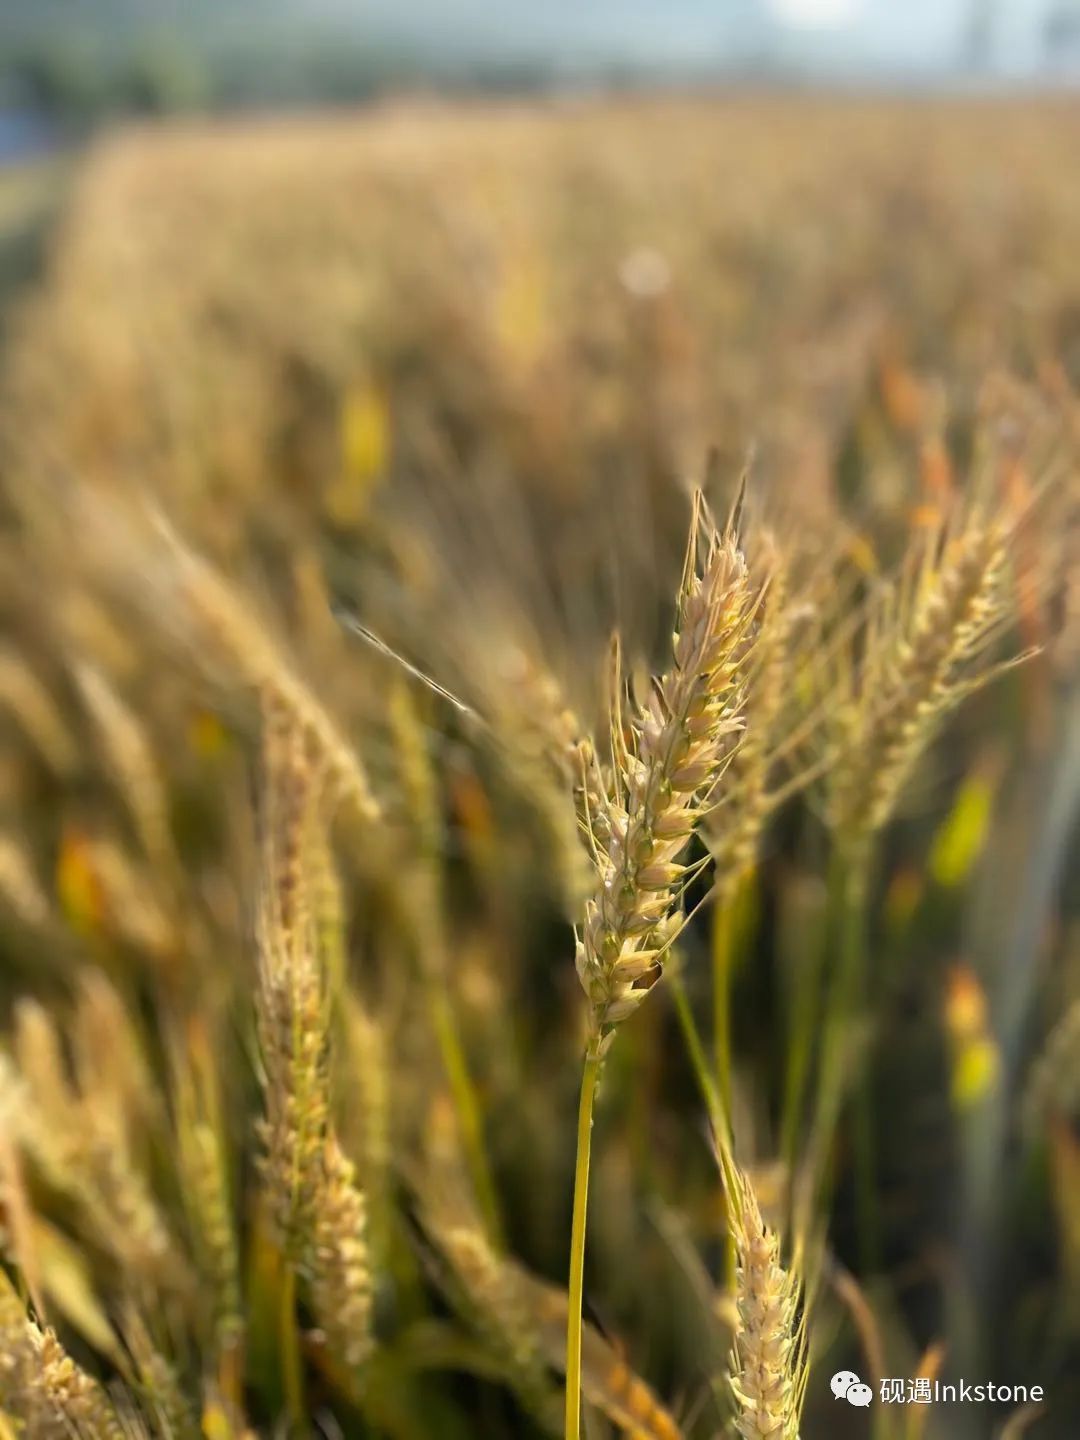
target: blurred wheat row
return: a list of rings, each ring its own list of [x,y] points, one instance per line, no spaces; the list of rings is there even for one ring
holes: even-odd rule
[[[0,385],[0,1435],[299,1435],[416,1437],[561,1435],[581,1390],[587,1436],[860,1435],[867,1414],[836,1405],[828,1376],[953,1376],[1046,1387],[1040,1412],[878,1411],[874,1436],[1073,1436],[1080,1413],[1080,1116],[1077,911],[1080,247],[1079,114],[1066,104],[901,104],[743,99],[463,109],[412,105],[365,117],[128,133],[87,156],[51,237],[44,276],[7,318]],[[586,1233],[581,1146],[596,1099]],[[586,1083],[576,1162],[573,1119],[584,1054]]]

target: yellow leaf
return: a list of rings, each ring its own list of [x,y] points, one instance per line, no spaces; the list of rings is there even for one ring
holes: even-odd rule
[[[387,471],[391,450],[391,426],[388,400],[382,388],[370,381],[356,387],[347,395],[343,406],[341,424],[342,471],[338,478],[327,490],[325,500],[327,514],[336,524],[355,527],[364,518],[372,494]]]
[[[952,888],[964,883],[986,842],[992,810],[993,787],[984,773],[978,772],[969,776],[961,786],[952,809],[937,831],[930,854],[930,871],[937,884],[945,888]]]
[[[101,1354],[113,1360],[118,1359],[119,1353],[114,1333],[94,1292],[85,1262],[76,1247],[59,1232],[45,1222],[37,1221],[34,1228],[34,1243],[44,1291],[49,1302],[80,1335]]]
[[[192,717],[188,727],[188,738],[191,748],[201,759],[212,759],[219,755],[226,749],[228,742],[227,732],[218,717],[210,711],[201,710]]]
[[[914,1378],[921,1378],[933,1381],[940,1373],[945,1357],[945,1347],[940,1343],[932,1343],[921,1357]],[[922,1440],[930,1407],[920,1404],[909,1406],[906,1440]]]
[[[989,1096],[995,1087],[1000,1067],[999,1053],[995,1042],[986,1035],[963,1043],[954,1054],[952,1078],[952,1095],[954,1104],[959,1111],[973,1108]]]
[[[864,575],[871,576],[876,575],[879,570],[877,555],[869,538],[861,534],[853,532],[848,538],[847,549],[847,557]]]
[[[219,1403],[212,1401],[205,1406],[202,1416],[202,1433],[206,1440],[234,1440],[235,1432],[224,1407]]]
[[[527,367],[535,363],[544,348],[546,327],[546,297],[543,271],[536,257],[526,254],[511,258],[504,267],[496,297],[495,326],[501,346],[511,358]]]
[[[897,871],[890,881],[885,897],[884,908],[888,930],[893,933],[904,930],[913,917],[923,895],[923,880],[917,871],[909,866]]]
[[[66,919],[73,929],[80,934],[89,935],[100,931],[104,917],[104,899],[99,878],[93,863],[92,847],[80,832],[69,829],[62,838],[57,859],[56,874],[57,895]]]

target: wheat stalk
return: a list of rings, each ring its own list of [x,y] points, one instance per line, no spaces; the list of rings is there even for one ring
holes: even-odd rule
[[[345,1020],[348,1088],[356,1097],[351,1130],[369,1204],[372,1248],[378,1256],[386,1242],[388,1176],[392,1159],[390,1125],[390,1087],[392,1078],[387,1051],[387,1038],[380,1020],[366,1009],[354,994],[348,998]]]
[[[177,1037],[172,1046],[173,1091],[175,1098],[177,1149],[185,1203],[205,1291],[210,1294],[207,1309],[215,1352],[219,1357],[238,1348],[244,1333],[238,1238],[233,1217],[230,1179],[216,1073],[207,1034],[201,1027],[192,1024],[187,1031],[185,1044]]]
[[[442,919],[444,830],[437,776],[428,751],[427,739],[411,692],[403,681],[391,695],[391,724],[399,773],[408,808],[417,855],[409,871],[411,894],[405,911],[406,927],[411,935],[433,1030],[458,1115],[472,1177],[491,1235],[497,1235],[501,1227],[498,1201],[487,1157],[481,1108],[465,1050],[447,974],[448,945]]]
[[[548,1368],[563,1369],[568,1308],[567,1292],[544,1282],[496,1248],[484,1231],[461,1159],[460,1147],[448,1106],[433,1105],[427,1126],[427,1168],[419,1188],[425,1226],[453,1273],[454,1283],[444,1285],[502,1363],[514,1388],[531,1414],[552,1434],[560,1434],[560,1414],[549,1381]],[[680,1428],[655,1394],[595,1329],[586,1325],[583,1330],[582,1392],[587,1402],[635,1440],[679,1440]]]

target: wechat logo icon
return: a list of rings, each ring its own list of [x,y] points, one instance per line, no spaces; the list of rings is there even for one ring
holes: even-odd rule
[[[830,1384],[833,1395],[837,1398],[846,1399],[849,1404],[859,1407],[868,1407],[874,1394],[871,1387],[863,1383],[854,1371],[839,1371],[833,1375]]]

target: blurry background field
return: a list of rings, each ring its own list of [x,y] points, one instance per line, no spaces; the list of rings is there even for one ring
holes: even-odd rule
[[[662,663],[693,484],[713,448],[714,501],[722,514],[749,459],[749,506],[804,556],[796,595],[810,621],[832,585],[872,599],[908,544],[980,478],[1015,498],[1051,493],[1014,557],[1023,584],[1016,649],[1040,652],[967,705],[906,790],[873,874],[857,1112],[874,1130],[870,1249],[852,1162],[856,1116],[841,1134],[803,1435],[868,1435],[868,1415],[835,1402],[827,1378],[843,1365],[872,1377],[937,1373],[1048,1387],[1046,1413],[916,1408],[875,1420],[875,1435],[1074,1435],[1080,1413],[1079,1074],[1076,385],[1080,384],[1080,112],[1073,97],[873,98],[753,93],[399,99],[356,113],[187,118],[102,132],[85,150],[0,175],[0,266],[11,256],[0,342],[0,1006],[12,1057],[0,1071],[6,1125],[29,1096],[51,1128],[40,1027],[55,1025],[69,1076],[58,1174],[34,1150],[0,1174],[0,1239],[74,1356],[95,1376],[131,1378],[161,1434],[269,1432],[284,1403],[273,1320],[283,1285],[255,1174],[252,758],[258,750],[248,676],[198,609],[185,545],[215,564],[369,770],[384,816],[375,828],[346,815],[336,831],[344,939],[335,974],[341,1136],[368,1198],[376,1347],[359,1400],[319,1331],[301,1311],[311,1422],[325,1434],[432,1436],[559,1434],[550,1403],[560,1363],[581,1004],[570,926],[581,891],[543,748],[567,703],[598,729],[609,634],[620,625],[631,670]],[[586,1295],[594,1325],[592,1420],[641,1435],[674,1433],[624,1402],[622,1372],[642,1375],[690,1436],[722,1433],[727,1343],[718,1179],[692,1074],[664,985],[612,1050],[598,1118]],[[737,907],[733,1017],[736,1136],[766,1213],[783,1217],[784,1075],[804,972],[820,945],[826,902],[821,792],[814,787],[778,811]],[[223,1157],[227,1217],[209,1229],[191,1195],[191,1106]],[[103,1217],[87,1213],[86,1147],[114,1147],[148,1211],[108,1189]],[[482,1112],[480,1183],[447,1061],[447,1026],[457,1032]],[[685,984],[709,1031],[709,949],[731,941],[706,921],[687,934]],[[341,624],[349,613],[484,718],[480,726]],[[525,1290],[508,1256],[557,1290]]]

